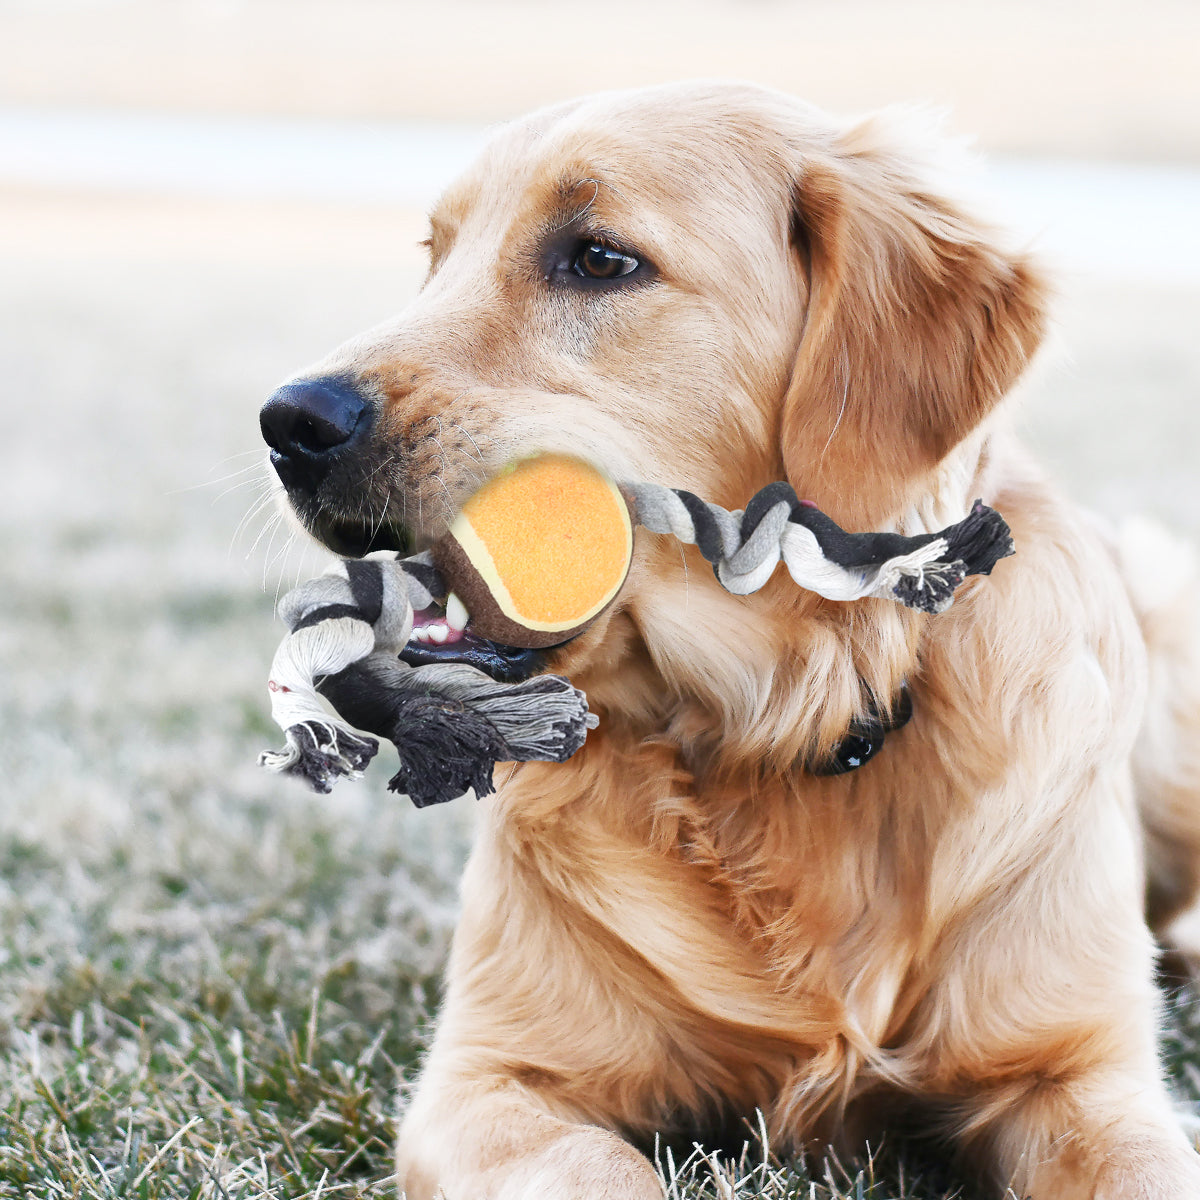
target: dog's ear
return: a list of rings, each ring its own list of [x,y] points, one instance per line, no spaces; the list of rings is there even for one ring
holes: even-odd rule
[[[810,273],[807,317],[782,414],[781,443],[786,473],[800,495],[809,497],[851,528],[869,529],[905,510],[936,465],[979,424],[1024,368],[1043,332],[1045,287],[1028,261],[999,251],[992,235],[921,184],[912,165],[882,146],[887,137],[870,121],[803,158],[794,182],[794,237]]]

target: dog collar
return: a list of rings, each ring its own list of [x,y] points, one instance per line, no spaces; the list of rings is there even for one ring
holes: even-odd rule
[[[868,714],[853,721],[846,735],[835,747],[827,758],[807,765],[808,773],[820,777],[842,775],[860,768],[877,755],[882,748],[887,734],[896,731],[908,723],[913,714],[913,704],[910,690],[906,682],[900,688],[890,718],[882,716],[873,700]]]

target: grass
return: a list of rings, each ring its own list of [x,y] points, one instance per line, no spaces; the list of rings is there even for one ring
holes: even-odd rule
[[[372,854],[367,836],[352,844],[335,831],[308,829],[328,836],[318,847],[280,846],[290,866],[250,896],[197,882],[175,870],[133,871],[128,855],[106,856],[87,864],[92,878],[124,879],[129,889],[118,904],[99,887],[84,905],[78,888],[67,902],[58,862],[19,844],[10,851],[7,874],[26,899],[26,919],[6,927],[6,1068],[0,1081],[0,1194],[99,1197],[384,1195],[387,1189],[396,1082],[415,1059],[432,1006],[450,909],[433,922],[446,881],[405,870],[392,847]]]
[[[237,542],[232,534],[255,493],[257,404],[285,372],[396,306],[414,282],[388,265],[339,271],[216,263],[109,262],[101,257],[87,264],[13,259],[0,264],[0,379],[17,403],[5,408],[7,444],[20,449],[0,477],[0,1197],[264,1198],[395,1195],[390,1158],[395,1117],[434,1014],[472,816],[468,803],[417,813],[384,792],[378,777],[321,799],[252,765],[278,735],[268,721],[263,678],[279,632],[270,615],[276,586],[312,569],[251,529]],[[738,1161],[662,1154],[663,1181],[674,1200],[932,1200],[973,1194],[931,1150],[897,1145],[845,1165],[779,1163],[754,1143]],[[1200,1101],[1200,1008],[1187,998],[1175,1009],[1165,1049],[1184,1098]],[[1117,406],[1109,381],[1119,345],[1103,324],[1098,367],[1066,388],[1066,407]],[[1193,421],[1198,358],[1189,357],[1140,408]],[[1173,300],[1152,323],[1159,339],[1179,324],[1178,347],[1190,347],[1196,312]],[[1103,462],[1100,443],[1074,447],[1078,462]],[[1101,437],[1108,420],[1073,424]]]

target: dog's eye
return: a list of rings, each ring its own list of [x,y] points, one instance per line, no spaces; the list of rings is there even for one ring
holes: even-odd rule
[[[576,253],[571,265],[572,271],[580,277],[601,280],[612,280],[628,275],[635,271],[640,264],[638,259],[598,242],[590,241],[582,244]]]
[[[545,243],[542,252],[541,267],[544,281],[554,287],[577,293],[615,292],[625,288],[654,282],[658,276],[654,264],[639,252],[627,246],[622,248],[620,240],[596,231],[589,231],[590,236],[580,236],[564,229]]]

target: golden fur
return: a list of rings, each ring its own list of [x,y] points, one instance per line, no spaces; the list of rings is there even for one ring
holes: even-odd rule
[[[432,537],[481,480],[514,457],[542,450],[581,454],[622,476],[685,487],[732,508],[780,477],[849,528],[935,529],[960,518],[980,495],[1011,522],[1019,553],[961,589],[952,610],[932,619],[880,600],[838,605],[799,591],[781,572],[758,595],[727,595],[695,551],[643,533],[621,602],[551,663],[585,689],[601,725],[566,765],[526,765],[482,805],[438,1032],[400,1136],[399,1169],[409,1200],[646,1199],[660,1194],[649,1164],[625,1139],[761,1111],[779,1150],[863,1135],[894,1105],[915,1105],[992,1180],[1038,1200],[1200,1198],[1200,1163],[1174,1122],[1157,1059],[1153,945],[1145,923],[1139,806],[1155,852],[1154,911],[1165,920],[1192,902],[1200,856],[1199,672],[1180,668],[1196,645],[1166,613],[1189,585],[1140,605],[1144,638],[1119,569],[1130,558],[1053,490],[1008,436],[998,406],[1040,341],[1046,292],[1034,267],[941,195],[899,119],[842,125],[785,96],[737,85],[695,84],[593,98],[540,113],[504,130],[432,214],[431,274],[401,318],[339,349],[315,371],[350,374],[378,397],[389,462],[364,501]],[[543,239],[571,226],[634,248],[658,269],[651,284],[586,292],[554,287],[538,264]],[[886,701],[908,680],[916,716],[865,769],[837,778],[810,777],[796,763],[834,744],[871,697]],[[1139,752],[1137,798],[1131,768],[1147,689],[1146,639],[1156,651],[1156,744]]]

